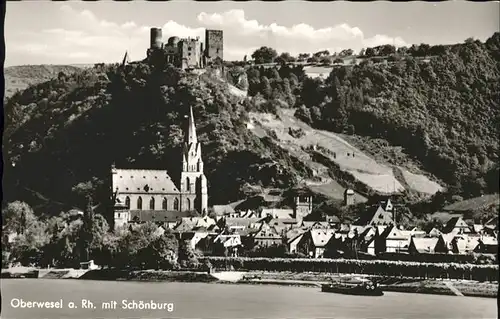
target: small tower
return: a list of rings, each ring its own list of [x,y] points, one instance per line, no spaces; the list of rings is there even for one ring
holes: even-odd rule
[[[128,51],[126,51],[122,61],[122,66],[124,66],[130,64],[130,57],[129,59]]]
[[[308,215],[312,212],[312,198],[311,196],[307,196],[304,201],[301,201],[301,200],[300,196],[296,196],[295,198],[294,196],[294,216],[296,220],[297,220],[299,224],[302,223],[303,218]]]
[[[355,203],[355,196],[354,198],[355,192],[351,189],[346,189],[344,193],[344,206],[348,206],[356,204]]]

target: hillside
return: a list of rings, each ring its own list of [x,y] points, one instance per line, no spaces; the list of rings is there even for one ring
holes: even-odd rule
[[[5,86],[5,97],[8,98],[18,91],[22,91],[31,85],[41,83],[49,80],[57,76],[61,72],[68,74],[80,71],[84,68],[90,65],[23,65],[21,66],[13,66],[4,68]]]
[[[364,150],[374,153],[380,152],[375,141],[386,141],[389,145],[399,147],[424,169],[449,185],[450,191],[466,198],[498,192],[498,140],[500,116],[500,91],[498,85],[500,78],[500,33],[496,33],[484,43],[477,41],[467,41],[463,44],[451,46],[427,62],[408,57],[391,64],[373,64],[369,60],[352,67],[334,68],[326,80],[304,80],[296,116],[318,129],[370,138],[365,140]]]
[[[109,199],[109,172],[112,162],[119,167],[167,168],[175,179],[179,174],[183,119],[189,105],[194,108],[199,136],[204,145],[205,171],[210,182],[210,204],[225,204],[259,194],[266,200],[279,202],[283,191],[298,186],[308,188],[320,197],[339,202],[346,187],[355,188],[359,203],[376,194],[398,191],[417,199],[451,186],[452,193],[468,198],[484,192],[498,192],[498,95],[498,33],[485,43],[471,42],[453,46],[453,50],[426,61],[417,61],[409,57],[391,64],[372,64],[369,60],[354,66],[335,67],[326,80],[308,78],[302,66],[285,66],[278,68],[251,67],[242,72],[241,68],[223,77],[212,70],[190,75],[173,68],[159,69],[140,63],[125,66],[97,66],[54,78],[15,94],[6,105],[6,126],[4,134],[6,200],[24,200],[45,213],[57,213],[65,206],[80,206],[85,194],[92,193],[98,203],[105,204]]]

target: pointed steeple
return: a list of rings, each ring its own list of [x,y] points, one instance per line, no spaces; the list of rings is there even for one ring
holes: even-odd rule
[[[128,51],[126,51],[124,57],[122,61],[122,66],[123,66],[130,63],[130,59],[128,53]]]
[[[185,142],[189,145],[197,145],[197,139],[195,123],[193,113],[192,107],[190,105],[190,112],[188,122],[188,128],[186,132]]]

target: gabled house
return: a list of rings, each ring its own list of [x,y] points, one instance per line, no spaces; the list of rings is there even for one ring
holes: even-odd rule
[[[284,235],[285,233],[291,229],[292,229],[297,225],[297,221],[296,220],[291,218],[287,219],[282,219],[274,218],[268,220],[267,225],[268,225],[276,229],[276,230],[280,235]]]
[[[366,225],[375,226],[387,226],[394,223],[393,218],[392,208],[392,204],[390,203],[384,206],[392,210],[390,211],[385,210],[383,206],[379,205],[374,211],[369,211],[354,222],[353,225],[362,226],[368,226]]]
[[[286,237],[286,242],[288,250],[291,253],[296,253],[297,251],[297,246],[300,241],[304,235],[305,233],[305,231],[301,231],[303,232],[298,232],[292,233]]]
[[[458,234],[468,234],[472,233],[472,231],[465,221],[460,217],[453,217],[447,222],[442,231],[443,234],[451,234],[449,233]]]
[[[428,237],[420,238],[414,237],[410,239],[410,243],[408,248],[408,252],[411,254],[434,253],[436,252],[436,247],[440,247],[438,245],[439,238],[433,237]]]
[[[409,246],[410,240],[410,236],[403,234],[402,231],[392,224],[391,226],[385,228],[381,234],[375,238],[375,253],[378,254],[385,252],[392,252],[394,253],[407,252]]]
[[[242,247],[242,244],[240,235],[236,235],[232,234],[231,235],[223,234],[219,234],[214,240],[214,244],[217,245],[222,245],[227,251],[228,256],[233,257],[237,257],[239,249]]]
[[[257,231],[250,235],[253,240],[253,246],[270,247],[268,246],[278,245],[283,243],[283,238],[274,227],[270,226],[264,223],[261,228]]]
[[[456,235],[450,240],[448,238],[448,246],[451,252],[455,254],[465,254],[473,252],[475,248],[479,245],[479,241],[480,237],[478,236]]]
[[[322,258],[324,254],[325,249],[328,243],[335,232],[335,229],[311,229],[305,233],[297,245],[297,250],[302,253],[314,258]]]
[[[478,245],[474,248],[474,252],[479,253],[498,254],[498,239],[493,237],[487,236],[482,236],[478,241]]]

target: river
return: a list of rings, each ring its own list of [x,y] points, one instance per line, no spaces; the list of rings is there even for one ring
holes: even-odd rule
[[[496,300],[483,298],[397,293],[387,292],[381,297],[350,296],[325,293],[321,293],[319,288],[313,288],[261,285],[246,285],[186,283],[103,281],[32,279],[1,279],[2,305],[2,319],[71,318],[87,319],[94,318],[217,318],[225,319],[254,318],[302,318],[365,319],[369,318],[402,319],[416,319],[497,318]],[[163,310],[139,310],[121,309],[122,300],[150,302],[173,303],[173,311]],[[19,302],[13,299],[42,302],[63,300],[64,309],[44,309],[12,308]],[[102,309],[102,302],[118,301],[116,309]],[[82,309],[82,300],[90,300],[96,308]],[[77,309],[70,309],[67,304],[74,301]]]

